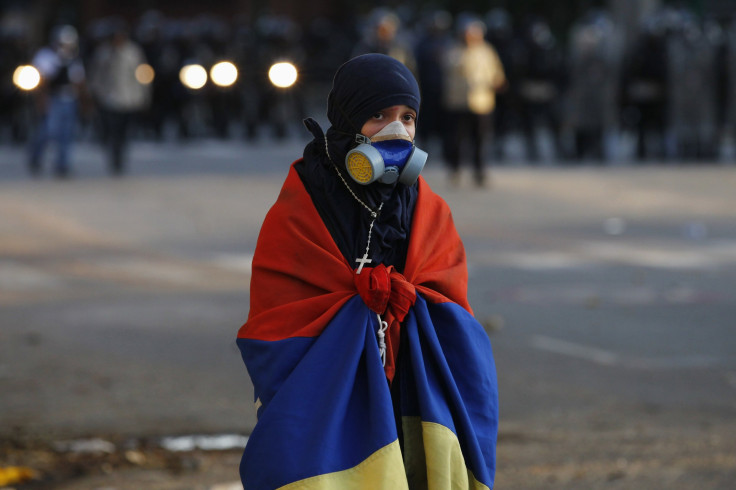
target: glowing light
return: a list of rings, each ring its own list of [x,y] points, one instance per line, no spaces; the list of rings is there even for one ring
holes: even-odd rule
[[[21,65],[16,68],[13,75],[13,83],[19,88],[26,91],[34,90],[40,84],[41,78],[39,71],[34,67],[30,65]]]
[[[274,85],[281,88],[287,88],[291,86],[296,82],[298,75],[297,69],[293,64],[286,62],[279,62],[271,66],[268,75],[271,82]]]
[[[135,77],[138,82],[145,85],[152,83],[155,77],[155,71],[150,65],[146,64],[141,64],[136,67],[135,73]]]
[[[181,82],[188,88],[195,90],[201,89],[207,83],[207,72],[201,65],[195,64],[185,66],[180,70],[179,77]]]
[[[215,64],[210,70],[210,77],[215,84],[222,87],[227,87],[233,85],[236,81],[238,77],[238,71],[235,65],[228,61],[223,61]]]

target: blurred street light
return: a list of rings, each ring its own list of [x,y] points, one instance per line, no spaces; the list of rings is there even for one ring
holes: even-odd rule
[[[21,65],[16,68],[13,75],[13,83],[19,88],[25,91],[30,91],[36,89],[40,83],[41,79],[39,71],[34,67],[30,65]]]
[[[144,63],[138,66],[135,71],[135,76],[137,81],[142,84],[145,85],[152,83],[155,77],[155,72],[153,68],[149,65]]]
[[[277,87],[283,88],[287,88],[291,86],[296,82],[298,75],[296,67],[292,64],[288,62],[280,62],[272,65],[268,74],[271,83]]]
[[[195,90],[201,89],[207,83],[207,71],[200,65],[194,64],[184,66],[180,71],[179,76],[181,82],[188,88]]]
[[[221,87],[228,87],[234,84],[238,77],[238,71],[235,65],[228,61],[222,61],[215,64],[210,70],[210,77],[215,84]]]

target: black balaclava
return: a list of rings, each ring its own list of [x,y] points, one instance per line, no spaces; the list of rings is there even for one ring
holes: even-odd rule
[[[369,257],[373,259],[372,266],[382,263],[403,270],[413,210],[417,195],[417,185],[408,186],[398,183],[388,185],[376,182],[366,186],[354,182],[349,176],[345,167],[345,157],[348,151],[357,145],[355,136],[370,117],[382,109],[397,105],[406,105],[418,112],[420,103],[418,84],[409,69],[396,59],[380,54],[365,54],[349,60],[338,69],[333,80],[333,85],[328,97],[327,115],[331,125],[325,135],[314,119],[305,119],[305,125],[315,137],[305,148],[303,161],[295,167],[330,233],[344,256],[355,269],[358,264],[354,260],[364,255],[371,218],[370,213],[356,201],[346,187],[345,182],[363,202],[375,210],[383,201],[383,208],[373,227]],[[345,181],[341,181],[336,169],[340,171]]]

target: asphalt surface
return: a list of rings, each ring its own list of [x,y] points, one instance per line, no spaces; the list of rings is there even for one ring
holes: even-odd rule
[[[76,147],[74,176],[61,182],[47,173],[37,180],[26,176],[22,148],[0,146],[0,466],[32,467],[41,477],[27,488],[207,488],[230,488],[237,479],[238,450],[167,452],[157,443],[165,436],[189,434],[248,434],[255,422],[250,383],[233,340],[247,315],[250,261],[262,218],[276,197],[289,164],[301,154],[303,140],[250,142],[202,140],[184,144],[137,142],[132,149],[129,172],[122,178],[108,177],[100,150],[87,142]],[[449,203],[468,254],[470,303],[491,335],[500,383],[501,411],[497,488],[504,489],[727,489],[736,479],[736,167],[729,164],[629,164],[561,166],[550,163],[537,167],[514,161],[492,168],[490,188],[476,189],[467,174],[457,188],[447,182],[440,163],[430,160],[424,177]],[[95,438],[113,443],[113,449],[74,453],[64,442]]]

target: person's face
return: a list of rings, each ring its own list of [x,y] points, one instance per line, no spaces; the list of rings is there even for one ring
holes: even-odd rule
[[[466,28],[465,33],[465,40],[467,45],[473,46],[482,43],[484,39],[484,33],[483,28],[474,24],[472,24]]]
[[[407,132],[413,141],[415,136],[417,112],[405,105],[398,105],[386,108],[376,113],[365,122],[361,129],[361,134],[369,138],[373,136],[390,123],[396,121],[400,121],[404,126]]]

